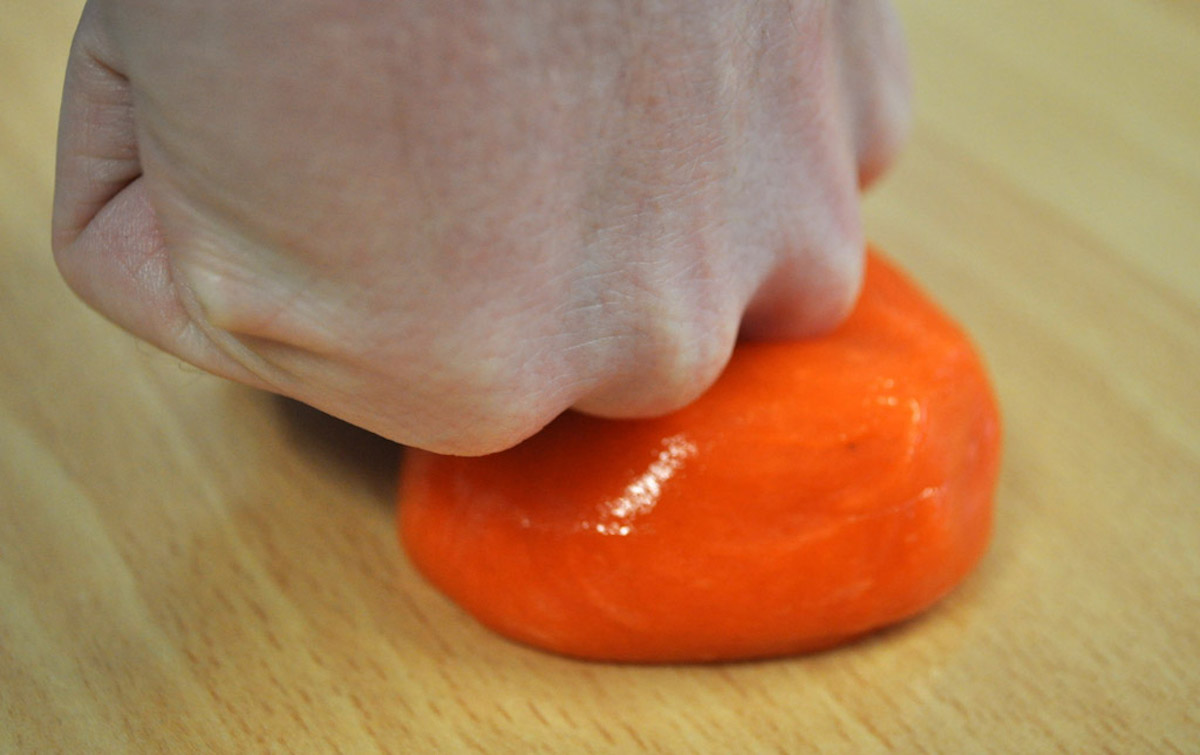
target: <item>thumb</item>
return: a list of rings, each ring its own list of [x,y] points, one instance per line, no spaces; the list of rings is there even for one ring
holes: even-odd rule
[[[176,286],[157,216],[146,189],[139,158],[133,92],[128,80],[115,65],[90,6],[85,8],[68,61],[59,126],[52,237],[55,260],[65,281],[85,303],[127,331],[208,371],[258,386],[262,381],[216,346],[190,314],[180,288]]]

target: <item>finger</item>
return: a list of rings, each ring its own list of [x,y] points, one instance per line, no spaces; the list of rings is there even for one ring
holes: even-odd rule
[[[795,340],[808,338],[828,332],[842,322],[852,309],[860,289],[865,259],[865,246],[858,235],[847,235],[844,240],[785,254],[766,277],[750,302],[742,321],[741,336],[748,340]]]
[[[848,0],[834,4],[834,19],[841,83],[849,125],[854,135],[860,185],[865,187],[875,181],[894,160],[907,135],[911,119],[912,96],[909,65],[900,21],[892,5],[884,0]]]
[[[801,72],[798,78],[783,80],[793,103],[782,122],[790,125],[791,160],[786,150],[767,155],[771,167],[782,166],[773,182],[786,190],[777,193],[762,225],[777,230],[762,239],[762,252],[753,258],[762,261],[742,317],[741,336],[753,340],[790,340],[807,338],[833,330],[848,314],[858,296],[865,256],[859,202],[857,144],[843,92],[834,4],[806,17],[792,41],[794,68]]]

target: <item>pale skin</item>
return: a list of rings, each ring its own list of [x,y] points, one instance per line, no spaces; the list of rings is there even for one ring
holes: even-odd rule
[[[300,400],[399,442],[445,453],[480,454],[511,447],[568,408],[614,417],[654,416],[688,404],[718,377],[738,338],[800,338],[826,331],[845,317],[858,291],[864,261],[858,192],[888,165],[905,135],[909,103],[903,44],[891,10],[882,0],[581,0],[573,2],[514,0],[91,0],[71,51],[63,102],[53,235],[56,260],[68,284],[90,305],[125,329],[204,370]]]

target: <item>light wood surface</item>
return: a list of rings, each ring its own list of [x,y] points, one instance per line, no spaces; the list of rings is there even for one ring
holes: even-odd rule
[[[621,667],[573,662],[509,644],[475,625],[421,582],[404,559],[392,533],[396,447],[307,409],[206,376],[131,340],[73,299],[54,272],[47,243],[56,109],[65,54],[79,2],[4,0],[0,32],[0,752],[455,752],[1045,751],[1200,752],[1200,9],[1183,0],[1060,0],[1054,3],[902,1],[917,73],[918,117],[911,144],[897,168],[866,202],[869,232],[968,326],[990,362],[1006,417],[1007,440],[994,543],[982,566],[953,596],[926,617],[842,650],[782,661],[710,667]]]

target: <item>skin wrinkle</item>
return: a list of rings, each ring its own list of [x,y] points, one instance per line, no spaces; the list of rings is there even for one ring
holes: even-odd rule
[[[84,71],[81,75],[87,78],[97,94],[87,105],[83,117],[86,127],[79,130],[73,146],[72,168],[84,174],[84,180],[99,188],[91,200],[74,206],[70,222],[63,223],[54,229],[53,247],[59,249],[71,243],[91,221],[100,209],[140,175],[136,140],[126,134],[132,126],[132,105],[127,91],[120,83],[123,79],[96,55],[87,49],[86,35],[80,34],[73,45],[78,49]],[[56,196],[56,210],[63,212],[61,196]]]
[[[227,240],[227,248],[273,249],[281,246],[302,251],[313,234],[289,230],[254,241],[244,238],[247,228],[265,227],[243,213],[236,203],[223,200],[225,195],[210,173],[193,172],[175,192],[158,192],[158,196],[177,193],[195,196],[208,213],[192,211],[187,203],[178,203],[172,210],[189,216],[188,227],[207,225],[206,217],[227,218],[229,227],[206,233],[192,232],[187,239],[172,239],[173,246],[192,245],[193,253],[185,257],[193,271],[199,270],[198,260],[217,261],[221,268],[206,275],[209,283],[198,287],[199,272],[186,273],[176,270],[171,277],[185,290],[185,308],[221,351],[281,393],[290,385],[303,381],[285,364],[296,359],[284,357],[290,351],[327,356],[343,356],[351,353],[345,332],[330,323],[330,313],[346,310],[346,303],[356,300],[361,292],[327,285],[321,287],[321,297],[311,294],[318,281],[326,281],[329,268],[280,274],[281,270],[262,267],[255,271],[241,269],[222,252],[212,250],[203,255],[194,251],[212,244],[195,244],[210,235]],[[169,151],[158,147],[157,133],[143,135],[141,142],[155,147],[148,163],[152,166],[174,163],[169,158],[152,156]],[[263,297],[264,281],[283,293]],[[278,332],[289,332],[300,339],[288,345]],[[366,250],[343,257],[370,259],[373,253]],[[244,255],[240,258],[269,262],[273,257]],[[255,347],[269,347],[271,354],[254,355]],[[151,179],[162,180],[168,173],[154,170]],[[316,253],[300,253],[302,258],[319,259]],[[272,327],[281,320],[286,321],[282,327]],[[348,333],[356,339],[359,334],[352,330]]]
[[[186,313],[186,318],[174,326],[177,333],[185,335],[195,349],[219,353],[235,365],[240,380],[254,386],[287,395],[294,390],[293,385],[304,380],[301,373],[287,367],[286,360],[281,357],[295,349],[280,342],[248,336],[239,337],[236,333],[214,324],[202,300],[197,295],[189,279],[180,276],[176,266],[177,260],[157,252],[143,259],[146,266],[157,266],[158,272],[155,277],[161,280],[161,288],[172,292],[178,307]],[[154,243],[156,249],[165,249],[171,242],[162,226],[157,226],[159,237]],[[136,181],[141,184],[148,179],[143,174]],[[158,209],[151,206],[149,211],[154,212]]]
[[[187,318],[173,319],[164,317],[163,327],[175,329],[174,336],[189,345],[198,352],[217,352],[232,360],[240,380],[253,386],[284,393],[288,384],[279,371],[269,369],[269,360],[242,344],[232,335],[211,325],[204,316],[191,288],[179,282],[169,256],[164,253],[167,243],[160,228],[156,228],[156,235],[150,239],[140,241],[151,246],[154,251],[141,257],[136,279],[145,284],[152,280],[157,281],[159,289],[171,292],[174,304],[188,314]],[[144,188],[145,176],[140,176],[123,191],[138,192],[141,197],[147,196],[140,189]],[[146,198],[145,212],[154,212]],[[125,244],[138,243],[131,240],[124,240]]]

